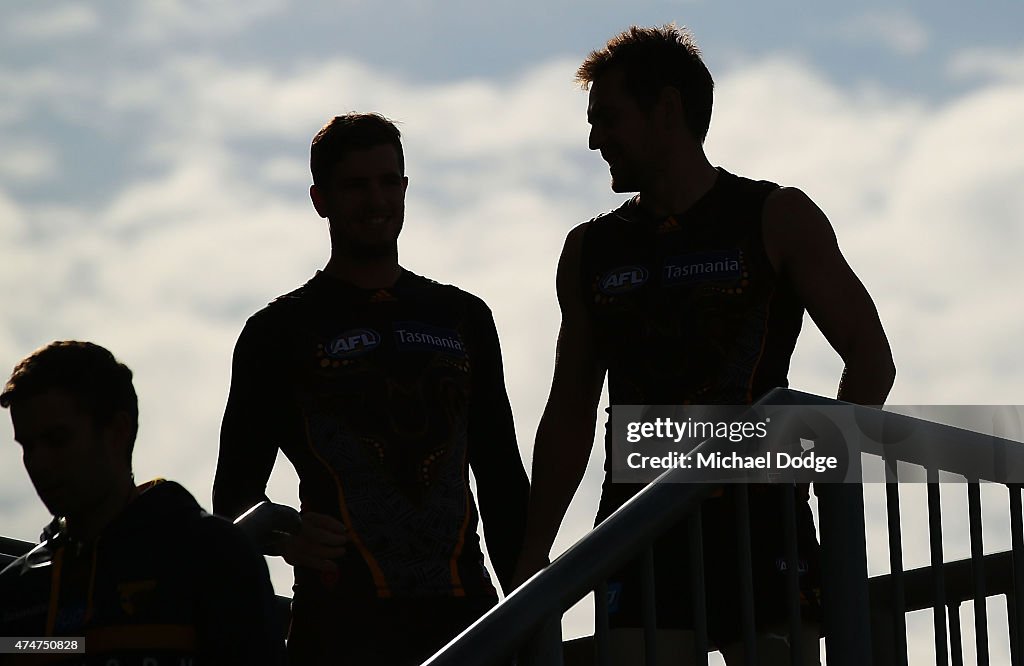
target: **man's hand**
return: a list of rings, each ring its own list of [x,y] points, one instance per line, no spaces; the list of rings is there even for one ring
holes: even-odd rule
[[[288,535],[281,543],[281,553],[286,562],[296,567],[302,567],[328,573],[338,573],[337,567],[333,560],[345,554],[348,540],[346,527],[336,519],[328,515],[312,512],[305,512],[301,514],[301,528],[298,532]]]
[[[235,526],[242,530],[250,539],[261,553],[267,555],[281,555],[280,545],[282,540],[299,531],[303,525],[299,512],[289,506],[275,503],[265,500],[254,505],[240,515],[233,521]]]
[[[509,592],[517,588],[523,584],[537,573],[549,565],[550,561],[546,554],[535,553],[524,550],[518,560],[512,580],[512,586]]]

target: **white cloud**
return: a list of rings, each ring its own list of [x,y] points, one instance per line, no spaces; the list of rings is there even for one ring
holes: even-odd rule
[[[76,120],[81,118],[80,107],[86,101],[94,97],[98,91],[92,81],[85,77],[53,67],[38,65],[20,69],[0,63],[0,98],[4,98],[4,104],[0,106],[0,126],[24,128],[33,124],[36,119],[35,114],[46,112],[59,116],[63,120]]]
[[[56,168],[56,156],[49,146],[10,140],[6,142],[5,149],[0,155],[0,177],[13,181],[24,182],[33,182],[47,178]]]
[[[308,185],[309,178],[305,176],[308,169],[308,159],[295,159],[287,157],[271,158],[260,166],[260,177],[266,181],[272,183],[291,186],[299,190]]]
[[[840,35],[850,41],[859,42],[876,42],[900,55],[914,55],[920,53],[928,46],[929,40],[928,30],[922,22],[910,13],[898,10],[873,10],[852,18],[844,20],[839,31]]]
[[[91,6],[81,3],[64,3],[60,6],[20,14],[7,21],[4,31],[9,38],[20,41],[46,41],[84,35],[96,31],[100,24],[100,20],[96,12]]]
[[[255,22],[273,16],[286,8],[288,3],[283,0],[256,0],[244,3],[210,3],[199,0],[145,0],[131,4],[128,16],[129,22],[123,37],[129,41],[150,47],[177,38],[185,38],[196,35],[203,36],[222,36],[237,33]]]
[[[950,76],[958,80],[998,80],[1019,82],[1024,79],[1024,49],[1013,51],[991,48],[969,50],[955,54],[951,59],[948,69]]]
[[[21,220],[22,214],[20,206],[0,187],[0,238],[3,242],[3,245],[9,248],[13,243],[17,234],[18,229],[22,224]]]

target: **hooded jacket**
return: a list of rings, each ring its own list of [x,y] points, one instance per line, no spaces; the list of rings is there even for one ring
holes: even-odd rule
[[[92,541],[85,544],[68,536],[63,519],[56,519],[44,530],[42,543],[0,572],[0,636],[32,637],[71,636],[84,637],[86,654],[51,656],[44,663],[141,665],[274,664],[283,650],[283,630],[275,625],[273,609],[274,597],[265,562],[239,530],[221,518],[207,514],[181,485],[157,479],[140,487],[140,494]],[[0,663],[23,663],[25,655],[8,656],[0,655]]]

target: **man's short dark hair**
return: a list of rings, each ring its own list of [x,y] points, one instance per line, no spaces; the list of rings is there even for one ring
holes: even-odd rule
[[[712,107],[714,83],[710,73],[702,60],[700,51],[688,30],[669,24],[664,26],[648,28],[633,26],[610,39],[604,48],[591,52],[576,72],[576,80],[584,90],[597,79],[616,67],[623,67],[626,88],[644,111],[652,108],[665,86],[678,89],[683,101],[686,126],[698,141],[703,142],[709,127]]]
[[[399,131],[394,122],[377,113],[351,113],[335,117],[320,129],[313,139],[311,147],[310,167],[314,184],[321,187],[327,181],[334,166],[353,150],[362,150],[381,145],[392,145],[396,151],[401,175],[405,173],[404,155]]]
[[[96,427],[108,425],[119,411],[127,413],[132,427],[129,451],[130,456],[138,429],[138,400],[132,381],[132,372],[127,366],[117,360],[109,350],[90,342],[72,341],[56,341],[30,354],[16,365],[0,396],[0,406],[7,408],[25,399],[37,396],[53,389],[63,390],[73,397],[86,412],[90,414]]]

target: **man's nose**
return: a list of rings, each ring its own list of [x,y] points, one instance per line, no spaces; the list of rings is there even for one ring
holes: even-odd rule
[[[369,186],[369,202],[373,208],[378,210],[387,206],[388,202],[387,193],[384,186],[380,183],[374,183]]]
[[[599,130],[596,125],[592,125],[590,131],[588,144],[590,150],[600,150],[603,140],[603,135]]]

